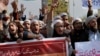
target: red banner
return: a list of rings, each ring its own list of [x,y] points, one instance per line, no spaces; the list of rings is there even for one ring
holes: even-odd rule
[[[2,44],[1,42],[0,47],[0,56],[67,56],[68,54],[67,55],[68,51],[67,53],[67,47],[66,43],[67,43],[65,39],[66,38],[59,38],[61,39],[55,38],[51,39],[47,39],[41,40],[35,40],[25,41],[22,43],[18,44],[14,42],[12,43],[13,42],[9,43],[4,43]]]

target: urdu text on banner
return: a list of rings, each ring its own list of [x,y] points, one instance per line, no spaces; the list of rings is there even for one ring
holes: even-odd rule
[[[79,42],[75,43],[75,47],[76,51],[77,51],[76,56],[100,56],[100,41],[94,41],[92,42]]]
[[[68,44],[67,46],[67,41],[63,38],[58,39],[60,38],[52,38],[54,39],[50,38],[52,39],[37,40],[37,41],[32,40],[28,41],[24,41],[24,42],[19,44],[15,42],[14,44],[14,42],[10,43],[4,43],[2,44],[1,42],[0,47],[0,56],[68,56],[67,52],[68,54],[68,48],[67,50],[68,46],[67,48]]]

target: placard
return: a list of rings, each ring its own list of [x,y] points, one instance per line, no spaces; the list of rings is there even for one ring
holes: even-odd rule
[[[19,44],[15,42],[5,43],[0,43],[0,56],[68,56],[67,52],[68,54],[68,50],[66,49],[68,49],[66,40],[63,38],[58,39],[60,38],[50,38],[52,39],[48,38],[50,39],[38,40],[33,41],[35,40],[25,41]]]
[[[100,56],[100,41],[94,41],[92,42],[79,42],[75,43],[75,47],[76,51],[77,51],[76,56]]]

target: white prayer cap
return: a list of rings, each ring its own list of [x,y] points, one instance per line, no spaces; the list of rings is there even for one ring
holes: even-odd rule
[[[63,23],[63,21],[59,19],[60,20],[56,20],[52,22],[51,26],[54,30],[54,26],[58,23]]]
[[[34,23],[37,22],[39,23],[39,20],[35,19],[34,18],[31,22],[31,25],[34,21]]]
[[[91,20],[96,19],[96,17],[94,16],[89,16],[85,21],[86,26]]]
[[[23,22],[27,22],[31,23],[31,21],[27,19]]]
[[[24,22],[25,21],[19,21],[22,26]]]
[[[19,26],[23,28],[25,27],[23,25],[24,21],[19,21],[20,25]]]
[[[44,24],[44,22],[39,20],[40,25],[41,24]]]
[[[64,12],[63,14],[62,12],[60,16],[62,17],[63,16],[68,16],[68,14]]]
[[[77,21],[82,22],[82,19],[80,18],[76,18],[72,21],[74,22]]]
[[[61,16],[58,15],[54,17],[54,20],[61,19]]]

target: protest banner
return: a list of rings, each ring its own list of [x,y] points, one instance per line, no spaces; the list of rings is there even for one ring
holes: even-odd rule
[[[92,0],[92,7],[95,9],[100,9],[100,0]],[[88,7],[88,0],[82,0],[82,6],[84,7]]]
[[[66,42],[65,38],[51,38],[47,39],[39,40],[35,40],[23,41],[23,42],[19,44],[15,42],[4,43],[0,43],[0,56],[68,56],[67,52],[68,54],[68,50],[67,47],[68,49],[67,40]]]
[[[76,51],[77,51],[76,56],[100,56],[100,41],[94,41],[92,42],[79,42],[75,43],[75,47]]]

